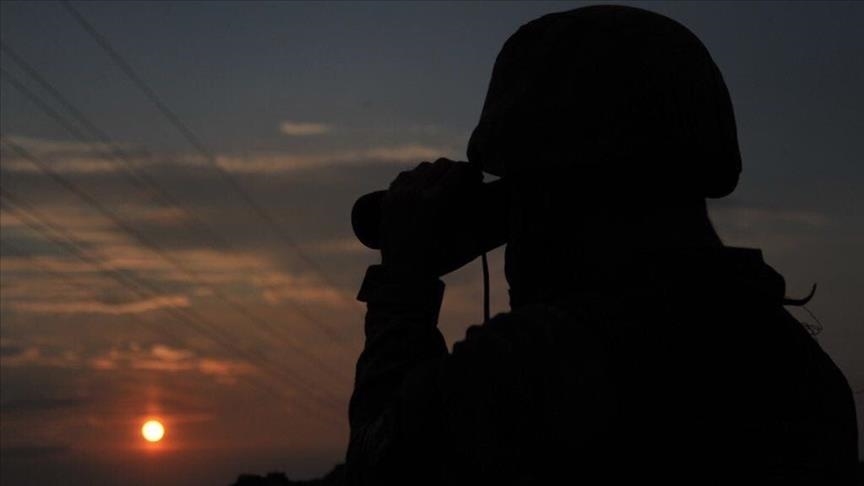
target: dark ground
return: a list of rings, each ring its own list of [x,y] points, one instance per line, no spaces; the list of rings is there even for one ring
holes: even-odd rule
[[[268,473],[264,476],[252,474],[241,474],[232,486],[278,486],[295,485],[318,486],[340,486],[344,484],[344,464],[338,464],[330,472],[321,478],[302,481],[293,481],[286,477],[285,473],[277,472]]]
[[[344,463],[334,466],[333,470],[321,478],[304,481],[293,481],[287,478],[284,473],[269,473],[265,476],[250,474],[244,474],[239,476],[237,480],[232,486],[275,486],[296,485],[319,486],[340,486],[344,485]],[[859,462],[858,473],[861,484],[864,484],[864,462]]]

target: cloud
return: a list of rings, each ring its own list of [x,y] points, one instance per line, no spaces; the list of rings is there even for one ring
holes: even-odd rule
[[[238,363],[236,362],[206,358],[202,358],[197,361],[197,368],[200,373],[207,375],[211,375],[219,377],[232,377],[237,374],[246,373],[251,367],[244,365],[242,370],[238,370]]]
[[[357,166],[367,164],[410,165],[444,156],[458,157],[451,148],[409,142],[409,143],[324,151],[313,153],[280,152],[254,153],[249,155],[217,154],[215,158],[217,165],[228,172],[247,174],[264,174],[287,173],[339,166]],[[124,166],[99,149],[87,149],[75,144],[10,136],[6,138],[14,140],[47,163],[58,173],[96,175],[124,171]],[[131,150],[124,152],[126,160],[136,167],[141,168],[186,166],[187,167],[206,168],[210,163],[198,154],[187,153],[144,155]],[[39,169],[30,161],[11,151],[4,154],[3,170],[15,173],[39,173]],[[284,134],[287,126],[294,135],[323,133],[330,129],[324,124],[291,124],[282,126]],[[179,215],[167,213],[152,213],[148,216],[163,220],[176,220]]]
[[[31,212],[38,212],[41,218],[56,227],[60,227],[68,233],[74,235],[75,239],[83,243],[82,247],[100,246],[106,244],[128,244],[135,239],[119,229],[109,220],[83,204],[76,204],[36,201],[34,197],[44,196],[40,195],[28,195],[27,199],[30,200]],[[25,221],[33,221],[32,217],[21,218],[21,211],[14,211],[4,207],[0,212],[0,230],[6,236],[22,237],[30,240],[35,237],[39,240],[45,240],[43,236],[37,234]],[[28,254],[40,253],[31,250],[45,248],[42,244],[16,243],[16,247],[26,249]],[[9,257],[4,249],[4,266]],[[34,226],[42,227],[42,223],[38,223]],[[140,224],[136,218],[135,225]],[[142,207],[141,213],[146,214]]]
[[[139,218],[143,221],[163,226],[178,226],[185,222],[190,220],[189,213],[184,209],[177,207],[161,207],[157,208],[145,208]]]
[[[30,153],[43,155],[54,156],[60,155],[64,156],[79,155],[107,154],[111,151],[111,147],[100,142],[95,142],[83,143],[75,141],[61,140],[55,140],[23,136],[19,135],[3,135],[4,139],[19,146]],[[130,148],[123,144],[114,143],[112,146],[125,151]],[[14,153],[11,149],[10,152]]]
[[[52,354],[48,355],[44,354],[40,348],[36,346],[27,346],[16,349],[12,353],[0,355],[0,364],[4,367],[25,367],[30,366],[60,368],[73,368],[79,365],[79,356],[73,352],[69,351],[59,354]]]
[[[787,251],[802,247],[806,239],[824,232],[835,225],[836,221],[832,215],[817,211],[804,209],[785,209],[731,202],[722,203],[718,201],[710,206],[710,215],[715,228],[726,243],[735,246],[756,247],[778,251]]]
[[[711,216],[725,224],[733,225],[739,228],[749,228],[770,226],[787,225],[803,228],[821,228],[830,222],[830,218],[825,214],[817,211],[807,210],[792,210],[760,207],[738,206],[718,206],[711,209]]]
[[[155,344],[148,349],[132,346],[125,348],[114,348],[104,354],[88,360],[90,367],[100,370],[110,370],[127,369],[174,373],[181,372],[195,372],[205,375],[215,377],[218,381],[226,383],[233,383],[237,376],[253,373],[254,369],[252,365],[238,360],[201,356],[190,350],[172,347],[162,344]]]
[[[193,305],[192,295],[201,303],[215,298],[217,288],[222,293],[246,289],[253,292],[245,295],[255,296],[272,305],[289,300],[341,305],[343,299],[338,292],[311,274],[276,270],[279,266],[274,256],[260,250],[226,251],[202,247],[166,251],[173,260],[181,261],[189,273],[168,264],[149,250],[139,245],[122,243],[95,244],[105,267],[149,281],[158,283],[159,287],[170,290],[161,295],[142,295],[127,291],[91,264],[59,255],[17,256],[4,254],[1,258],[4,275],[17,275],[3,284],[3,305],[20,313],[51,315],[104,315],[113,316],[146,313],[168,308],[187,308]],[[320,254],[322,259],[341,254],[352,256],[365,253],[365,249],[352,239],[325,240],[318,249],[316,244],[303,245],[307,252]],[[59,279],[51,273],[66,275],[69,279]]]
[[[96,160],[91,158],[71,157],[66,157],[60,160],[54,160],[50,167],[56,172],[65,173],[93,174],[98,173],[111,173],[117,170],[116,164],[109,160]],[[38,166],[27,159],[19,158],[17,159],[11,159],[3,165],[5,169],[15,172],[26,173],[39,173],[41,172]]]
[[[3,139],[19,146],[31,155],[50,166],[55,171],[63,173],[72,173],[93,174],[114,172],[118,170],[118,164],[114,159],[116,154],[115,149],[122,151],[124,157],[134,165],[138,165],[143,157],[121,144],[110,146],[98,142],[84,143],[69,141],[60,141],[28,137],[17,135],[4,135]],[[4,145],[3,154],[3,169],[15,172],[36,173],[42,172],[35,164],[26,158],[20,156],[16,150],[6,150]]]
[[[332,130],[331,126],[326,124],[310,122],[284,121],[279,125],[280,132],[289,136],[309,136],[320,135],[328,133]]]
[[[190,303],[188,297],[180,295],[162,296],[130,302],[118,303],[111,303],[84,300],[75,302],[29,301],[11,301],[10,305],[19,311],[41,314],[99,314],[116,315],[144,313],[165,308],[188,307]]]
[[[41,367],[75,369],[84,368],[101,371],[141,370],[170,373],[188,372],[214,377],[218,381],[226,383],[234,383],[237,377],[255,372],[255,366],[239,360],[201,355],[191,350],[160,344],[155,344],[146,349],[133,343],[120,347],[113,347],[109,350],[101,353],[86,355],[68,352],[54,353],[38,346],[15,346],[4,344],[0,360],[3,367],[17,368],[26,367]],[[2,404],[4,411],[10,407],[17,409],[45,408],[53,405],[46,403],[10,402]],[[54,405],[72,405],[72,402],[58,402]]]
[[[192,357],[195,355],[191,351],[169,347],[169,346],[158,344],[152,347],[151,354],[155,357],[162,360],[174,362],[182,361]]]
[[[93,266],[88,263],[77,260],[72,260],[55,256],[43,255],[45,256],[23,257],[8,256],[4,255],[1,260],[4,271],[36,272],[43,269],[53,272],[62,273],[87,273],[95,271]],[[8,294],[9,289],[14,287],[4,287],[4,296]],[[19,280],[14,283],[19,285],[23,282]],[[39,282],[40,286],[48,282]]]
[[[314,154],[258,154],[246,157],[238,156],[217,156],[217,164],[228,172],[252,174],[265,174],[288,173],[330,167],[357,166],[367,164],[415,165],[422,161],[431,160],[448,155],[450,151],[442,148],[418,144],[401,145],[337,151]]]
[[[336,289],[318,282],[314,279],[307,277],[290,275],[283,273],[273,272],[266,275],[253,277],[252,282],[262,289],[262,296],[265,301],[271,304],[277,304],[286,300],[305,302],[325,303],[334,306],[340,306],[344,304],[344,298]]]
[[[364,255],[370,252],[369,248],[362,245],[357,238],[353,237],[317,241],[313,244],[304,245],[304,250],[323,255]]]

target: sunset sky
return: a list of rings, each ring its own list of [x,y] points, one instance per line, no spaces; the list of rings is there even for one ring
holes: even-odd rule
[[[321,475],[343,459],[348,435],[347,413],[354,363],[361,349],[363,306],[353,300],[366,267],[378,258],[353,239],[348,212],[357,196],[386,186],[400,170],[442,156],[463,160],[468,136],[477,121],[494,59],[504,40],[522,24],[545,13],[586,5],[582,2],[480,3],[72,3],[102,39],[101,46],[60,2],[2,2],[2,171],[0,333],[0,449],[3,484],[228,484],[240,473],[279,470],[299,478]],[[803,296],[814,281],[820,285],[810,308],[825,328],[817,339],[845,373],[856,394],[858,417],[864,415],[864,96],[864,3],[670,3],[635,3],[683,22],[703,40],[723,72],[735,105],[744,169],[738,191],[711,204],[711,215],[726,244],[762,248],[767,262],[786,277],[788,295]],[[476,262],[449,276],[440,326],[451,344],[482,317],[480,265]],[[492,254],[493,309],[507,310],[502,252]],[[165,438],[152,444],[143,439],[140,428],[150,418],[165,424]],[[729,331],[747,340],[748,330],[729,322]],[[172,121],[152,102],[154,97],[177,118]],[[807,313],[792,310],[803,322],[814,322]],[[135,72],[134,82],[117,60]]]

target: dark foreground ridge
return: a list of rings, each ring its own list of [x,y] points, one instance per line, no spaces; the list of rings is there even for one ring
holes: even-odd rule
[[[285,473],[279,472],[272,472],[268,473],[264,476],[253,474],[241,474],[232,486],[274,486],[297,485],[320,486],[340,486],[345,485],[344,464],[338,464],[327,474],[321,478],[301,481],[295,481],[286,477]]]
[[[264,476],[252,474],[241,474],[232,486],[273,486],[296,485],[333,486],[345,486],[344,464],[338,464],[327,474],[321,478],[302,481],[293,481],[287,478],[285,473],[277,472],[273,472],[269,473]],[[864,462],[859,462],[858,467],[858,478],[861,484],[864,484]]]
[[[294,481],[287,478],[285,473],[277,472],[273,472],[269,473],[264,476],[252,474],[241,474],[232,486],[273,486],[296,485],[333,486],[341,486],[345,485],[344,464],[338,464],[327,474],[321,478],[302,481]],[[858,478],[861,484],[864,484],[864,462],[859,462],[858,467]]]

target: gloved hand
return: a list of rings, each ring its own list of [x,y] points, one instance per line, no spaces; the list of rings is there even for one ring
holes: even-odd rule
[[[457,162],[441,158],[432,163],[423,162],[413,169],[401,173],[391,184],[382,202],[381,241],[382,264],[395,274],[408,279],[418,279],[441,276],[457,269],[474,259],[483,251],[470,230],[478,222],[470,220],[477,217],[477,211],[472,211],[472,206],[477,204],[483,175],[479,169],[466,162]]]

